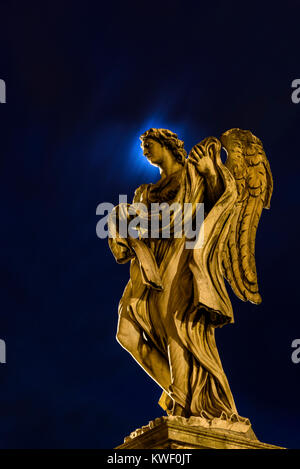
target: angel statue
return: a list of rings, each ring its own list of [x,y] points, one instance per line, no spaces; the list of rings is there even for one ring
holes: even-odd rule
[[[160,179],[154,184],[142,184],[135,192],[132,204],[120,204],[112,210],[116,216],[109,221],[109,227],[115,227],[109,238],[109,246],[118,264],[130,261],[130,278],[119,304],[119,316],[117,340],[163,390],[159,403],[168,415],[178,415],[183,417],[200,416],[207,419],[239,417],[229,385],[221,363],[215,341],[215,328],[234,322],[231,303],[224,282],[225,278],[241,300],[258,304],[262,301],[258,289],[255,259],[255,240],[257,228],[263,208],[269,208],[273,187],[271,171],[261,141],[249,131],[236,128],[226,131],[220,138],[208,137],[193,147],[188,157],[182,141],[171,130],[151,128],[140,137],[143,153],[150,163],[158,167],[160,172]],[[164,228],[160,224],[158,236],[144,236],[137,226],[138,236],[120,234],[120,220],[132,220],[130,209],[142,203],[147,207],[163,203],[169,205],[175,203],[182,207],[187,203],[191,205],[190,218],[194,220],[199,204],[204,204],[204,220],[199,229],[203,234],[203,242],[192,249],[186,247],[186,234],[174,236],[175,216],[169,219],[170,237],[159,236]],[[222,146],[228,156],[224,165],[221,159]]]

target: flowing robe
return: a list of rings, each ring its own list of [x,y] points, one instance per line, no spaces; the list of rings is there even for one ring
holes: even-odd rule
[[[215,329],[233,321],[232,307],[225,288],[222,271],[222,247],[226,238],[233,207],[237,196],[235,180],[219,158],[216,162],[219,178],[219,191],[221,195],[217,201],[208,199],[205,181],[190,161],[186,160],[182,170],[155,184],[145,184],[136,190],[133,203],[141,202],[148,205],[152,202],[166,201],[170,203],[178,202],[183,208],[184,203],[191,203],[193,207],[192,217],[195,217],[197,203],[203,203],[206,210],[205,220],[201,227],[204,232],[204,244],[198,249],[186,249],[186,237],[165,239],[146,239],[134,240],[117,237],[109,239],[109,245],[117,261],[121,263],[131,260],[130,271],[130,278],[119,304],[119,320],[117,338],[120,343],[162,388],[163,393],[159,403],[167,411],[172,399],[186,410],[188,415],[202,415],[208,418],[219,417],[224,413],[229,416],[237,412],[227,379],[223,370],[215,342]]]

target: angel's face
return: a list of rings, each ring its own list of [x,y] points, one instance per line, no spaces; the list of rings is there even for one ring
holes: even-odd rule
[[[164,147],[157,141],[151,138],[146,138],[142,143],[142,145],[143,153],[151,164],[155,166],[161,166],[162,163],[164,158]]]

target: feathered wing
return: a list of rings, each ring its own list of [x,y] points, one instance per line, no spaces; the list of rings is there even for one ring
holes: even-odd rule
[[[224,248],[222,258],[222,264],[224,275],[235,293],[240,299],[258,304],[262,301],[258,288],[255,258],[255,241],[257,229],[263,208],[270,208],[270,201],[273,189],[273,181],[269,163],[260,140],[249,131],[238,129],[232,129],[222,134],[220,140],[228,155],[225,164],[236,180],[238,196],[231,221],[228,236]]]

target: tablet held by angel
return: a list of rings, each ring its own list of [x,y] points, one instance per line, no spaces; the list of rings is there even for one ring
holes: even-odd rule
[[[215,340],[215,328],[234,322],[232,307],[225,285],[225,278],[240,300],[258,304],[262,301],[258,288],[255,258],[255,242],[256,232],[263,208],[269,208],[273,185],[270,167],[261,141],[249,131],[235,128],[224,133],[220,138],[208,137],[193,147],[188,157],[183,142],[171,130],[151,128],[141,136],[143,153],[150,163],[160,169],[160,178],[157,183],[141,185],[135,192],[132,204],[121,204],[113,210],[114,214],[109,224],[112,235],[109,239],[109,246],[117,262],[122,263],[130,261],[130,278],[119,304],[119,316],[117,340],[123,346],[163,390],[159,403],[168,415],[199,416],[209,419],[216,418],[232,418],[243,419],[238,414],[230,388],[220,360]],[[140,214],[138,208],[141,204],[150,210],[143,212],[143,221],[147,218],[151,226],[151,207],[155,207],[156,213],[162,207],[182,207],[181,222],[194,221],[200,206],[204,206],[204,216],[200,227],[196,225],[196,238],[201,236],[201,243],[194,243],[193,248],[187,247],[188,234],[183,230],[179,237],[176,227],[177,217],[172,213],[167,222],[163,223],[162,218],[154,236],[152,232],[145,233],[140,226],[136,226],[137,236],[120,234],[120,220],[131,221],[134,211]],[[223,165],[221,158],[222,147],[226,150],[227,158]],[[184,212],[183,207],[188,204],[190,210]],[[170,235],[165,237],[166,227]]]

